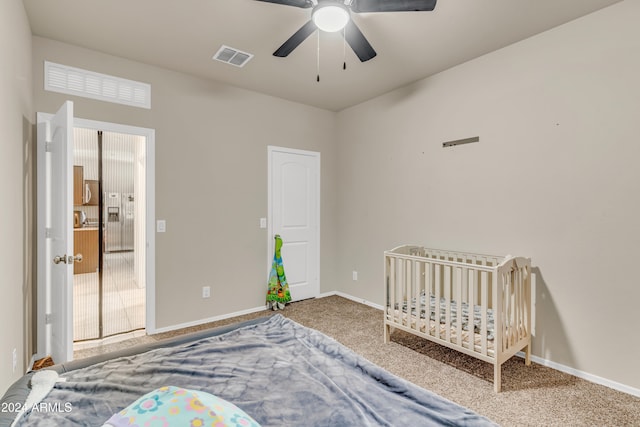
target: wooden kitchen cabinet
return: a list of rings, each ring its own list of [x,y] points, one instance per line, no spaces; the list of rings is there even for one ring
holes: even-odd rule
[[[79,228],[74,230],[74,250],[75,254],[83,254],[83,261],[80,263],[74,263],[74,274],[93,273],[98,271],[99,256],[98,235],[98,228],[88,228]]]
[[[74,166],[73,183],[73,197],[74,203],[73,201],[74,206],[83,205],[84,201],[84,185],[83,166]]]

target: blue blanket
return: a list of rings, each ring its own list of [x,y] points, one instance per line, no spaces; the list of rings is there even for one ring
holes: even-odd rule
[[[57,383],[39,407],[51,410],[29,412],[23,416],[19,425],[38,426],[64,426],[99,425],[146,393],[162,386],[175,386],[211,393],[233,403],[263,426],[425,426],[433,425],[468,426],[494,425],[490,420],[391,374],[319,332],[302,326],[280,315],[275,315],[265,322],[241,328],[222,335],[203,339],[176,347],[162,348],[131,356],[119,358],[62,374],[66,381]]]

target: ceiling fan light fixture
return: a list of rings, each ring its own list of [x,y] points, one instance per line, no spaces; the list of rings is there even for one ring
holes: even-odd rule
[[[324,4],[321,3],[315,7],[312,13],[312,19],[315,25],[321,30],[327,32],[336,32],[341,30],[348,24],[350,17],[349,12],[345,6],[338,3]]]

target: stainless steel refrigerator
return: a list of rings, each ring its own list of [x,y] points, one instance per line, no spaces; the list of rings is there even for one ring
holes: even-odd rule
[[[105,252],[134,251],[134,193],[106,192],[105,197]]]

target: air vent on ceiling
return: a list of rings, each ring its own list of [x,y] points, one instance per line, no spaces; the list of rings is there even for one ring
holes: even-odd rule
[[[214,54],[213,59],[239,67],[243,67],[254,55],[244,52],[238,50],[224,45],[222,45],[215,55]]]
[[[45,61],[44,80],[44,86],[45,90],[121,104],[149,109],[151,108],[150,98],[151,94],[151,88],[149,84],[130,80]]]

